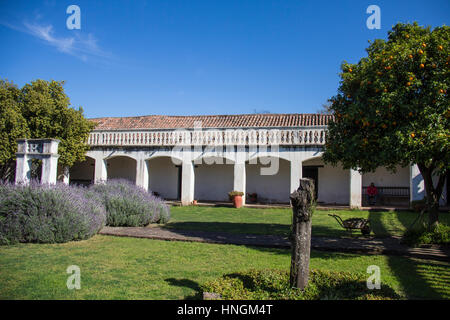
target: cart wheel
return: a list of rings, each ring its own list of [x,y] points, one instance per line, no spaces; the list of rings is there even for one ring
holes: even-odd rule
[[[366,226],[361,229],[361,233],[364,235],[370,235],[371,230],[370,226]]]

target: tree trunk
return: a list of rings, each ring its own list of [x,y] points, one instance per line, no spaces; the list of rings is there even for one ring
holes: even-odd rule
[[[431,230],[435,229],[439,223],[439,201],[442,194],[443,188],[445,181],[445,175],[441,175],[435,188],[432,180],[434,168],[429,168],[422,164],[418,164],[418,167],[424,180],[424,184],[426,193],[426,203],[428,214],[428,228]]]
[[[300,185],[297,191],[293,192],[290,196],[293,211],[292,232],[292,253],[291,258],[290,281],[291,286],[302,290],[308,285],[311,238],[311,220],[313,207],[312,206],[314,198],[314,181],[310,179],[300,179]]]

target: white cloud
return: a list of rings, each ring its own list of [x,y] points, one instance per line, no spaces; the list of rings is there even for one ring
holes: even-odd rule
[[[99,59],[104,62],[113,58],[111,54],[101,49],[96,38],[90,33],[86,35],[79,31],[72,31],[74,36],[66,37],[60,37],[55,34],[53,26],[50,23],[49,25],[34,23],[23,22],[23,26],[17,26],[1,21],[0,24],[17,31],[29,34],[45,42],[45,43],[54,47],[59,51],[73,56],[78,58],[85,62],[92,59],[99,60]]]

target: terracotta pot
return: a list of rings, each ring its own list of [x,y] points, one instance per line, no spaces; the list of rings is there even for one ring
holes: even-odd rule
[[[242,196],[239,196],[237,195],[233,197],[233,204],[235,208],[241,208],[242,206],[243,201]]]
[[[193,200],[193,204],[192,202],[193,205],[197,205],[197,200]]]

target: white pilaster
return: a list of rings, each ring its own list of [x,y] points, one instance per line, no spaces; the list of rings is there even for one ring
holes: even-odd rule
[[[96,156],[95,161],[94,181],[95,184],[100,183],[107,180],[107,171],[106,160],[102,157],[97,157]]]
[[[194,166],[191,160],[184,159],[182,163],[182,178],[181,185],[182,183],[181,192],[181,199],[182,205],[190,205],[194,199],[195,176],[194,170]]]
[[[148,168],[148,163],[145,159],[140,159],[136,161],[137,168],[136,169],[136,185],[148,190],[149,179]]]
[[[23,154],[24,155],[17,155],[16,158],[16,164],[15,181],[16,185],[18,183],[26,184],[30,181],[31,177],[31,171],[30,169],[31,165],[31,161],[32,160],[28,159],[27,155]]]
[[[243,205],[245,205],[246,191],[246,169],[245,162],[236,162],[234,165],[234,177],[233,190],[236,191],[240,191],[244,193],[244,196],[242,197],[243,201]]]
[[[42,168],[41,183],[44,184],[56,184],[57,178],[57,167],[58,159],[59,155],[52,155],[50,156],[42,159]]]
[[[290,191],[291,193],[295,191],[299,188],[300,182],[301,177],[302,179],[302,158],[300,152],[294,151],[292,151],[290,163]]]
[[[350,189],[350,195],[349,204],[351,208],[360,208],[362,205],[362,175],[359,171],[351,169],[350,170],[350,177],[349,181]]]

